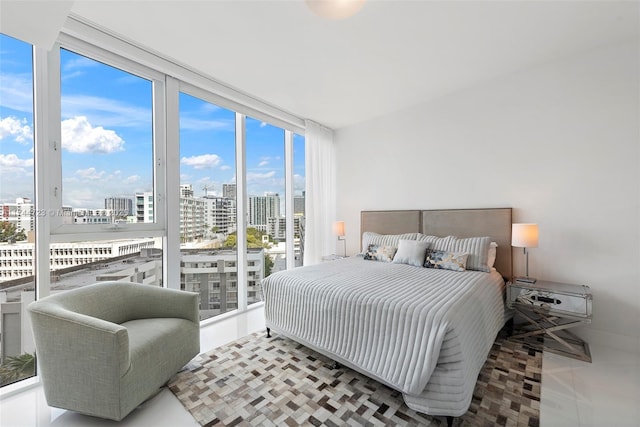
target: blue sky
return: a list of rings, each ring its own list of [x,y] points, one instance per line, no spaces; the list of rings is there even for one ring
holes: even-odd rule
[[[103,208],[105,196],[133,196],[134,192],[151,191],[153,174],[152,129],[152,85],[150,81],[62,49],[61,58],[63,204],[78,208]],[[14,202],[16,197],[33,197],[33,132],[31,54],[30,46],[0,34],[0,202]],[[202,197],[206,185],[208,195],[221,194],[223,183],[235,183],[235,113],[185,94],[180,94],[180,172],[182,184],[192,184],[196,195]],[[248,117],[246,121],[247,182],[249,195],[261,195],[268,191],[284,194],[284,130]],[[296,195],[304,191],[304,138],[297,134],[294,138],[294,186]]]

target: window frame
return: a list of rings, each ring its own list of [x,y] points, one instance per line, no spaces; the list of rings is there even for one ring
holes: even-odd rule
[[[51,137],[49,161],[50,191],[51,196],[48,211],[55,214],[49,216],[51,241],[57,243],[77,240],[82,235],[81,240],[101,240],[117,238],[130,238],[139,237],[143,234],[150,237],[163,237],[167,225],[166,214],[162,201],[166,199],[166,155],[167,151],[166,124],[167,120],[166,107],[166,89],[165,74],[147,67],[104,49],[66,34],[61,34],[48,55],[48,65],[49,73],[48,84],[49,130]],[[55,215],[63,211],[62,194],[63,185],[62,180],[61,107],[61,67],[60,52],[62,48],[87,58],[113,67],[137,77],[150,81],[152,85],[152,144],[154,216],[154,223],[90,224],[63,224],[61,215]]]

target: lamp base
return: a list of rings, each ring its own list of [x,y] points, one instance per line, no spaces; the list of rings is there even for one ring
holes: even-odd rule
[[[515,280],[515,282],[520,283],[532,284],[536,282],[537,280],[538,279],[534,278],[526,276],[527,277],[517,277],[513,280]]]

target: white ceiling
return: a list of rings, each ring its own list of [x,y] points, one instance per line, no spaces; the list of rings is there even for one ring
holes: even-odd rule
[[[370,119],[557,58],[625,40],[638,40],[640,3],[636,1],[482,1],[429,1],[369,0],[358,15],[341,21],[328,21],[313,15],[302,0],[276,1],[213,1],[197,0],[149,1],[136,0],[120,1],[76,0],[71,7],[71,13],[175,61],[300,117],[312,119],[330,127],[339,128]]]

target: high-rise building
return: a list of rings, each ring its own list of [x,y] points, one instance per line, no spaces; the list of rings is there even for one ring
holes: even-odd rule
[[[223,184],[223,192],[222,197],[227,198],[235,200],[236,198],[236,184]]]
[[[217,233],[228,234],[235,231],[235,200],[223,197],[210,196],[206,196],[202,199],[204,203],[204,221],[207,234],[212,233]]]
[[[131,198],[123,197],[111,197],[105,198],[104,207],[106,209],[111,210],[114,215],[118,218],[124,218],[133,215],[133,202]]]
[[[263,231],[267,231],[268,218],[280,218],[280,198],[278,193],[267,193],[263,196],[249,196],[249,207],[248,211],[249,215],[249,225]]]
[[[286,240],[286,218],[284,217],[274,218],[276,217],[271,217],[267,219],[267,228],[266,232],[271,236],[273,240],[278,241],[282,241]],[[294,238],[300,238],[300,216],[296,216],[294,219]]]
[[[0,205],[0,221],[4,222],[8,222],[15,226],[17,232],[23,231],[26,233],[35,229],[35,224],[34,205],[30,199],[25,197],[23,198],[17,198],[15,203],[9,203]]]
[[[182,184],[180,187],[180,233],[181,243],[190,242],[204,237],[205,233],[205,214],[204,216],[205,204],[204,199],[193,197],[194,192],[191,184]]]
[[[135,211],[136,219],[138,223],[154,223],[154,199],[153,192],[144,192],[142,193],[136,193],[135,197],[136,199],[135,207]]]
[[[193,188],[191,184],[181,184],[180,187],[180,197],[190,198],[194,198],[194,193]]]
[[[301,196],[299,195],[294,195],[294,215],[299,215],[304,216],[305,214],[305,191],[303,191]]]

